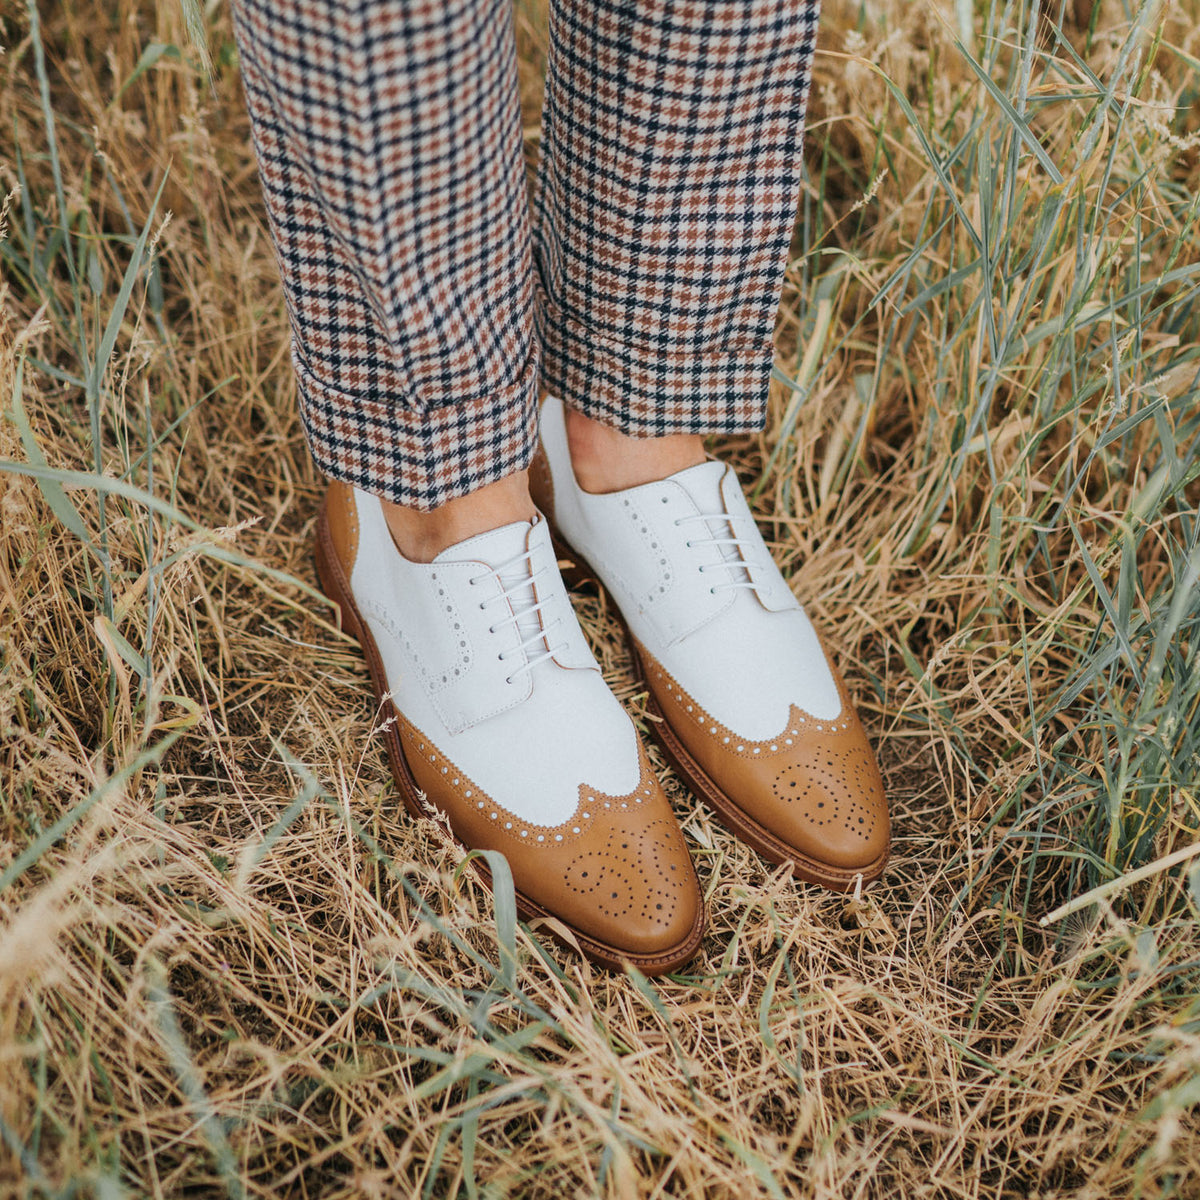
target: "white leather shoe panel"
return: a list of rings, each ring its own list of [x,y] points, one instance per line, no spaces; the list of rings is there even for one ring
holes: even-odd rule
[[[787,728],[792,704],[821,721],[838,717],[843,705],[816,634],[805,612],[799,607],[775,613],[764,612],[748,593],[740,593],[736,605],[692,636],[664,647],[655,656],[673,677],[715,720],[748,741],[770,741]]]
[[[490,798],[525,822],[547,826],[561,825],[573,817],[580,803],[580,785],[611,795],[623,795],[636,789],[641,775],[636,732],[627,714],[608,688],[599,672],[564,669],[550,662],[536,672],[531,698],[518,709],[506,711],[470,732],[438,746],[469,777],[486,786]]]
[[[410,563],[396,550],[377,498],[355,491],[360,533],[350,589],[379,651],[395,707],[436,746],[436,752],[488,793],[489,798],[526,823],[554,826],[571,819],[579,804],[581,784],[614,796],[632,792],[641,778],[637,735],[627,714],[608,688],[583,635],[559,573],[545,520],[509,525],[451,547],[430,564]],[[494,568],[522,555],[532,550],[525,570],[537,583],[519,587],[520,563],[507,575],[508,597]],[[540,617],[546,632],[528,649],[521,648]],[[552,661],[542,653],[553,646],[562,646]],[[533,669],[519,670],[532,657],[539,659]],[[541,605],[538,615],[526,611],[533,602]]]
[[[561,401],[549,396],[541,409],[542,444],[553,478],[555,520],[564,537],[583,556],[611,592],[634,636],[714,718],[750,741],[775,737],[786,726],[792,704],[820,720],[834,719],[841,709],[839,692],[814,629],[772,559],[751,514],[734,471],[713,460],[651,484],[604,495],[582,492],[571,468]],[[695,518],[722,513],[732,519],[707,521]],[[655,578],[651,569],[669,569],[669,579]]]
[[[581,784],[610,795],[622,795],[635,789],[640,777],[636,732],[628,716],[596,670],[565,669],[550,661],[535,673],[528,700],[456,734],[444,728],[421,686],[412,684],[412,660],[397,645],[378,643],[390,679],[399,678],[392,699],[409,721],[429,737],[442,761],[447,760],[483,789],[492,801],[527,823],[554,827],[572,819],[579,805]]]
[[[479,560],[416,563],[406,560],[395,547],[377,498],[355,491],[359,521],[359,547],[351,579],[352,591],[384,658],[394,693],[401,668],[384,651],[385,644],[404,649],[407,660],[403,668],[404,682],[425,694],[441,726],[455,733],[517,704],[528,698],[533,684],[528,674],[512,676],[521,639],[512,621],[494,635],[490,630],[500,617],[513,615],[511,606],[500,598],[501,586]],[[525,545],[528,526],[510,525],[490,533],[488,547],[503,559],[521,552]]]

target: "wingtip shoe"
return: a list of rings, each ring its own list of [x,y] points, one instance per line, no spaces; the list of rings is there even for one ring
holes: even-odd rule
[[[339,605],[343,627],[362,645],[378,700],[387,695],[397,718],[385,731],[393,775],[406,806],[414,816],[443,816],[449,833],[466,847],[502,851],[511,866],[519,909],[525,918],[554,917],[569,929],[586,955],[609,968],[631,963],[647,975],[673,971],[688,961],[699,947],[705,924],[704,904],[683,836],[628,717],[607,687],[579,627],[558,570],[545,518],[507,525],[450,547],[429,564],[411,563],[395,548],[378,500],[338,482],[328,488],[317,528],[317,564],[323,589]]]
[[[773,863],[788,863],[800,877],[840,891],[876,879],[886,866],[890,844],[889,818],[882,780],[870,744],[843,681],[765,546],[732,469],[710,460],[653,483],[613,493],[586,493],[579,487],[571,465],[561,402],[549,396],[542,407],[540,448],[530,474],[535,500],[555,525],[564,555],[582,566],[609,590],[629,633],[635,664],[648,693],[652,732],[689,788],[709,802],[726,825]]]

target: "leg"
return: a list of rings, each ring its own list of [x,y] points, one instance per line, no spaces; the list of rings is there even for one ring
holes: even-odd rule
[[[530,242],[511,17],[507,0],[349,4],[238,0],[234,7],[244,79],[270,222],[285,287],[303,420],[315,459],[324,472],[409,511],[396,517],[417,538],[423,526],[416,516],[524,471],[532,451],[537,368],[533,326]]]
[[[800,192],[801,137],[818,14],[817,0],[746,0],[742,4],[683,0],[560,0],[553,11],[541,164],[535,201],[535,240],[545,387],[577,412],[639,438],[761,429],[773,352],[773,329]]]
[[[817,0],[751,0],[738,4],[684,0],[562,0],[555,21],[535,247],[543,303],[544,377],[563,399],[549,398],[542,411],[542,457],[534,473],[536,499],[555,519],[561,537],[612,594],[630,633],[632,658],[646,689],[653,733],[693,792],[709,801],[731,829],[775,862],[789,863],[802,877],[841,889],[879,876],[888,858],[889,822],[879,771],[844,686],[802,608],[771,558],[733,472],[718,461],[704,461],[699,434],[761,428],[773,355],[772,333],[799,194],[800,138],[817,17]]]

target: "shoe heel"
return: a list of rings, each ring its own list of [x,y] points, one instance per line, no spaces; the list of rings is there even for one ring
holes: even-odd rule
[[[351,597],[344,571],[336,556],[325,513],[322,508],[317,524],[314,555],[317,575],[321,590],[335,605],[335,618],[338,628],[362,644],[363,638],[363,628],[355,606]]]

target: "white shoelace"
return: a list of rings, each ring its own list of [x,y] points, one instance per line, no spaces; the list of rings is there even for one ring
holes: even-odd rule
[[[550,632],[561,623],[561,616],[556,616],[547,625],[542,610],[554,598],[551,593],[538,601],[534,584],[550,568],[546,567],[530,572],[531,558],[535,551],[531,547],[468,581],[473,586],[490,577],[494,577],[502,590],[480,604],[481,611],[500,600],[507,600],[512,611],[488,628],[493,635],[511,623],[515,625],[519,636],[525,635],[519,645],[499,653],[497,657],[502,661],[517,654],[524,654],[527,660],[505,679],[510,684],[523,674],[567,648],[565,641],[551,646],[549,638]],[[525,570],[514,577],[513,572],[523,566]],[[541,647],[533,650],[540,641]]]
[[[757,557],[747,557],[747,549],[761,549],[762,542],[756,528],[752,537],[737,537],[735,522],[746,519],[723,511],[718,513],[701,513],[676,519],[674,525],[679,526],[694,522],[705,522],[706,536],[687,540],[686,545],[690,548],[712,545],[717,547],[722,557],[720,562],[701,564],[697,569],[702,573],[712,570],[727,570],[731,578],[710,587],[710,592],[715,593],[722,590],[743,588],[752,589],[757,596],[760,583],[754,579],[754,571],[766,569],[767,565]],[[722,522],[725,528],[713,531],[710,522]],[[727,532],[729,536],[720,536]]]

